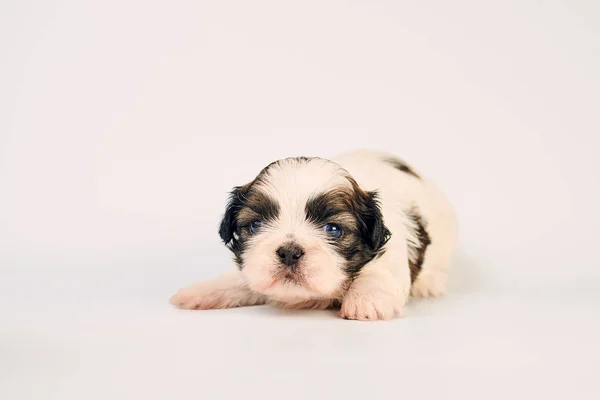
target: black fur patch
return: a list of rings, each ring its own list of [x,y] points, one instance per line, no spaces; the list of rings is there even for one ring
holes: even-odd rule
[[[250,225],[253,221],[258,220],[265,222],[271,221],[277,218],[279,211],[279,206],[276,201],[263,193],[253,190],[253,185],[256,180],[249,184],[241,187],[235,187],[230,194],[228,203],[224,215],[220,224],[219,234],[224,243],[234,254],[234,258],[236,263],[241,270],[242,266],[242,256],[245,250],[245,244],[250,234],[249,230]]]
[[[417,254],[415,261],[409,260],[409,265],[411,277],[411,282],[414,282],[421,270],[424,262],[427,247],[431,244],[431,240],[425,228],[425,224],[421,216],[416,209],[414,209],[407,213],[416,226],[416,230],[415,234],[417,235],[419,242],[418,246],[412,246],[412,250]]]
[[[241,264],[241,255],[244,249],[244,244],[240,237],[236,237],[238,234],[238,226],[237,217],[239,212],[245,204],[244,187],[235,187],[230,194],[224,215],[221,221],[219,229],[219,234],[224,243],[234,254],[235,260],[239,267]]]
[[[397,158],[389,158],[384,160],[386,162],[391,165],[398,170],[413,176],[414,177],[418,179],[422,178],[417,174],[405,163],[401,160]]]

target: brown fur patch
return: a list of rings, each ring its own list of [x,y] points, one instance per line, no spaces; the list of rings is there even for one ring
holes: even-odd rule
[[[347,177],[350,184],[348,187],[341,187],[313,196],[307,203],[305,209],[307,220],[319,227],[323,227],[326,223],[334,223],[342,226],[343,234],[339,239],[331,238],[331,243],[346,261],[345,271],[351,276],[356,275],[364,265],[384,251],[383,247],[389,238],[390,233],[385,226],[376,198],[376,193],[363,191],[351,177]]]
[[[248,190],[246,193],[246,198],[244,203],[237,216],[238,225],[242,227],[256,220],[267,221],[274,220],[277,218],[279,211],[279,205],[277,201],[259,190]]]

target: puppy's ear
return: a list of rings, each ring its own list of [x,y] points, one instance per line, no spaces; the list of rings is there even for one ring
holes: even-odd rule
[[[373,191],[374,192],[362,192],[360,196],[361,200],[360,215],[361,224],[360,225],[360,232],[364,243],[373,251],[377,252],[385,245],[390,238],[391,234],[385,225],[378,201],[378,193]]]
[[[230,192],[229,198],[224,215],[220,223],[219,234],[225,245],[229,246],[231,242],[236,240],[235,235],[237,231],[237,216],[244,203],[244,197],[242,187],[236,187]]]

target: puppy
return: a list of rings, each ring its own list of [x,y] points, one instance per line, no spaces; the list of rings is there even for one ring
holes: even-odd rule
[[[454,211],[445,196],[417,170],[392,154],[367,150],[343,153],[332,160],[301,157],[283,159],[272,163],[262,170],[253,181],[233,189],[220,226],[219,234],[225,244],[232,252],[236,268],[210,281],[200,282],[180,290],[171,300],[171,304],[184,309],[217,309],[266,304],[287,308],[319,309],[340,308],[340,317],[355,320],[388,320],[402,315],[409,297],[437,297],[445,292],[448,271],[457,242],[457,223]]]

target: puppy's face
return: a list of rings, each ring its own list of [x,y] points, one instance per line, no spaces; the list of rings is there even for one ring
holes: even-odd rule
[[[220,236],[228,247],[233,251],[236,263],[244,275],[251,289],[279,301],[293,303],[311,299],[336,298],[342,294],[349,281],[368,262],[378,255],[389,236],[389,232],[385,227],[374,193],[363,191],[344,169],[332,162],[316,158],[291,158],[274,162],[267,167],[250,183],[234,189],[220,227]]]

